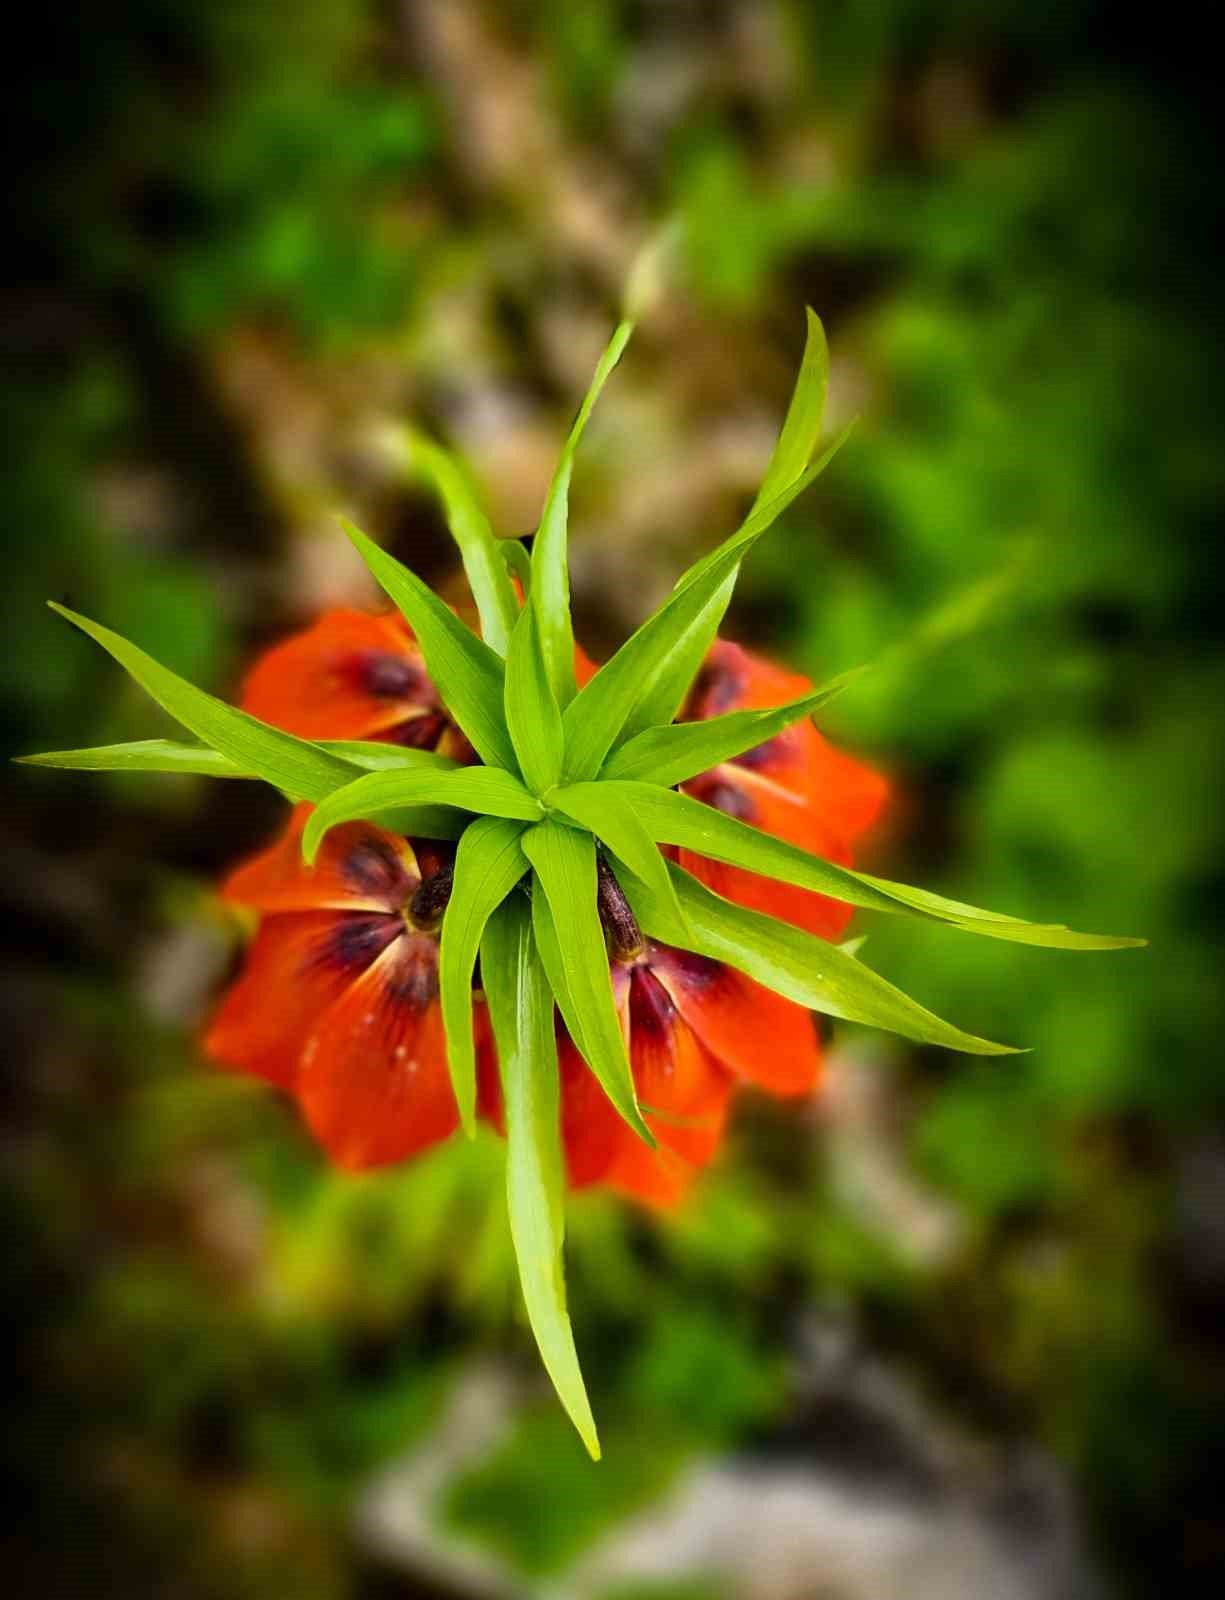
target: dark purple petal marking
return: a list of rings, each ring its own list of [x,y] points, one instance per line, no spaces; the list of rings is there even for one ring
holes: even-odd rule
[[[424,1011],[437,999],[439,992],[438,965],[438,944],[436,938],[427,934],[407,934],[403,939],[395,964],[388,978],[386,994],[390,1000],[418,1011]]]
[[[757,810],[753,799],[734,783],[723,780],[708,772],[685,787],[689,793],[703,802],[741,821],[752,822],[756,820]]]
[[[631,1036],[647,1034],[657,1041],[668,1041],[675,1023],[677,1009],[658,979],[645,966],[636,966],[631,973],[630,1006]]]
[[[791,753],[792,741],[787,730],[784,730],[770,739],[732,759],[734,763],[750,770],[758,770],[768,767],[778,761],[787,759]]]
[[[403,931],[403,924],[398,917],[380,914],[368,915],[342,914],[309,965],[330,964],[346,970],[365,970]]]
[[[722,981],[726,970],[722,963],[694,952],[653,944],[649,948],[649,965],[662,971],[674,978],[678,986],[695,993],[715,987]]]
[[[370,651],[358,659],[358,671],[362,688],[369,694],[378,698],[398,700],[409,700],[422,704],[432,704],[435,699],[433,687],[425,673],[412,662],[391,652]]]
[[[735,708],[743,692],[742,675],[733,668],[719,661],[708,659],[699,672],[690,695],[689,703],[683,715],[683,720],[706,720]]]
[[[434,749],[447,728],[447,718],[441,713],[426,712],[415,716],[386,731],[384,736],[389,741],[406,748],[419,749]]]
[[[345,881],[358,893],[364,896],[385,898],[391,903],[399,904],[407,897],[411,884],[402,864],[390,847],[383,841],[372,835],[361,838],[347,853],[342,864],[342,871]]]

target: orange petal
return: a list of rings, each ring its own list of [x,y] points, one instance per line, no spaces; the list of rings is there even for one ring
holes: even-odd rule
[[[369,738],[384,734],[418,716],[438,711],[438,698],[412,634],[397,613],[374,616],[344,607],[326,612],[314,624],[263,653],[244,680],[240,703],[247,712],[301,737],[321,739]]]
[[[888,796],[889,785],[884,777],[829,743],[809,721],[795,728],[802,738],[806,762],[806,798],[824,822],[850,844],[870,828],[880,815]]]
[[[806,718],[728,764],[758,775],[807,802],[830,830],[848,844],[877,818],[887,794],[887,781],[860,762],[833,747]],[[766,709],[811,692],[813,684],[808,678],[789,672],[729,642],[720,640],[711,648],[685,713],[689,719],[707,718],[735,710]]]
[[[421,874],[412,849],[405,840],[364,822],[339,825],[326,835],[313,868],[302,860],[300,840],[311,806],[297,805],[285,831],[273,846],[236,868],[223,883],[220,893],[224,899],[268,913],[324,909],[398,912],[417,888]]]
[[[242,973],[226,995],[203,1038],[203,1049],[219,1066],[257,1076],[285,1088],[293,1088],[303,1043],[313,1024],[398,933],[402,924],[392,917],[314,913],[265,919],[248,951]]]
[[[810,1091],[819,1077],[821,1066],[820,1044],[811,1014],[803,1007],[776,994],[731,967],[688,952],[651,945],[651,968],[703,1045],[728,1070],[778,1096],[801,1095]]]
[[[576,644],[574,661],[576,681],[579,688],[584,687],[590,680],[598,669],[597,665],[578,644]]]
[[[633,1138],[567,1034],[559,1030],[558,1048],[561,1091],[561,1130],[569,1185],[578,1190],[604,1180],[612,1163],[623,1132]]]
[[[840,833],[825,822],[813,806],[799,803],[755,774],[726,765],[686,785],[686,792],[752,825],[834,863],[848,865],[851,855]],[[788,922],[818,936],[832,940],[840,937],[853,913],[850,906],[820,894],[780,882],[745,869],[705,859],[687,850],[680,850],[679,863],[717,893],[741,905]]]
[[[308,1125],[338,1165],[353,1170],[398,1162],[451,1135],[459,1121],[446,1064],[444,1032],[437,996],[437,942],[428,936],[403,934],[315,1023],[304,1042],[297,1094]]]
[[[721,1140],[732,1081],[684,1022],[665,990],[645,968],[635,968],[631,973],[629,1003],[631,1065],[645,1118],[659,1142],[654,1152],[626,1126],[567,1037],[559,1039],[562,1074],[562,1126],[570,1186],[580,1188],[600,1181],[646,1203],[666,1207],[676,1205],[688,1190],[698,1170],[712,1158]]]

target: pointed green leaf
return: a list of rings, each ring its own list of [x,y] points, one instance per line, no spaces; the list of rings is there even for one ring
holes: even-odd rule
[[[346,520],[341,524],[370,571],[406,619],[416,635],[431,677],[448,711],[486,764],[516,771],[512,745],[502,717],[504,665],[500,656],[469,629],[418,577]]]
[[[568,495],[575,454],[595,402],[625,348],[634,328],[630,321],[619,323],[597,366],[596,371],[561,454],[547,497],[532,551],[533,593],[539,608],[542,646],[546,668],[558,705],[564,709],[575,696],[574,643],[571,615],[567,545]]]
[[[543,815],[539,804],[515,777],[502,770],[477,766],[449,771],[392,771],[367,773],[324,799],[312,813],[302,834],[303,858],[312,864],[327,830],[341,823],[356,820],[376,821],[399,808],[418,805],[451,806],[467,812],[532,821]]]
[[[846,429],[792,486],[750,515],[738,531],[681,577],[671,596],[591,679],[564,710],[565,776],[576,782],[595,777],[610,749],[648,727],[669,724],[682,704],[716,634],[731,597],[741,560],[777,517],[825,468],[850,431]]]
[[[520,768],[528,786],[538,795],[556,783],[560,777],[562,758],[562,728],[560,711],[546,671],[540,639],[539,621],[535,602],[529,600],[519,615],[511,640],[507,661],[505,691],[505,716]]]
[[[520,583],[525,600],[531,593],[531,556],[526,546],[518,538],[506,538],[499,541],[501,554],[509,575]]]
[[[559,1079],[553,1018],[553,999],[533,938],[530,906],[524,894],[512,894],[490,917],[480,948],[482,979],[498,1053],[507,1130],[507,1191],[510,1225],[528,1317],[544,1363],[560,1399],[593,1459],[599,1460],[599,1443],[579,1364],[567,1309],[563,1267],[565,1171],[560,1135]]]
[[[440,999],[447,1045],[448,1067],[463,1127],[470,1137],[475,1133],[476,1077],[472,1006],[472,981],[477,953],[488,918],[529,869],[519,841],[525,824],[486,815],[473,822],[462,834],[456,855],[451,895],[442,921],[439,960]]]
[[[295,798],[318,800],[352,780],[354,767],[315,744],[291,736],[193,686],[117,633],[51,601],[51,608],[101,644],[170,715],[241,769],[251,772]]]
[[[41,753],[14,758],[20,764],[87,771],[139,771],[194,774],[221,778],[242,779],[254,778],[256,774],[242,769],[220,752],[203,745],[159,739],[151,739],[99,747]]]
[[[408,747],[389,742],[379,742],[371,740],[319,740],[320,747],[366,771],[401,770],[408,769],[446,771],[459,769],[460,763],[437,752]]]
[[[926,1009],[844,951],[804,931],[723,900],[677,866],[669,868],[693,933],[690,937],[662,900],[638,880],[627,877],[622,885],[643,930],[662,941],[678,945],[734,967],[795,1002],[828,1015],[881,1028],[915,1040],[975,1054],[994,1055],[1017,1053],[1011,1048],[963,1032]]]
[[[548,805],[572,819],[600,839],[605,846],[658,894],[671,901],[675,914],[683,919],[684,914],[676,898],[663,856],[631,804],[608,783],[592,782],[559,787],[548,796]]]
[[[754,508],[766,504],[796,481],[806,468],[819,439],[828,389],[829,353],[823,326],[810,306],[806,309],[807,329],[805,350],[784,423],[754,503]]]
[[[442,446],[410,427],[402,429],[407,467],[424,475],[442,500],[450,532],[457,544],[480,619],[484,641],[500,655],[505,657],[519,608],[497,538],[460,464]]]
[[[612,781],[606,787],[621,789],[656,843],[678,845],[701,855],[771,877],[867,909],[914,915],[979,935],[1019,943],[1065,949],[1104,950],[1141,946],[1144,940],[1073,932],[1060,925],[1039,925],[972,907],[916,888],[873,877],[827,861],[684,794],[650,785]]]
[[[88,771],[145,771],[171,774],[180,773],[232,779],[258,779],[257,772],[239,767],[233,760],[208,746],[162,739],[153,739],[80,749],[42,753],[13,758],[20,764]],[[435,753],[368,741],[317,741],[319,748],[364,771],[429,766],[441,770],[453,770],[459,764]],[[350,781],[359,774],[350,772]]]
[[[762,744],[831,700],[866,669],[854,668],[811,693],[777,707],[729,713],[701,721],[678,723],[644,730],[612,752],[601,771],[601,778],[646,781],[666,787],[681,783]]]
[[[625,1041],[614,998],[607,953],[596,900],[597,877],[594,840],[570,827],[547,819],[523,835],[523,848],[534,869],[533,914],[544,927],[537,930],[537,942],[571,1038],[621,1116],[649,1145],[655,1142],[639,1112]]]

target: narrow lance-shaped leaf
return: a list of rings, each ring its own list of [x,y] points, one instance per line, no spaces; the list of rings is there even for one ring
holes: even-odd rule
[[[154,739],[81,749],[40,753],[14,758],[20,764],[89,771],[142,771],[192,774],[233,779],[258,779],[258,774],[208,746],[162,739]],[[317,747],[363,770],[382,770],[430,767],[440,771],[457,769],[459,763],[435,753],[386,743],[346,741],[316,741]]]
[[[156,702],[185,727],[244,771],[249,771],[297,799],[318,800],[352,780],[354,765],[311,743],[281,731],[195,687],[117,633],[51,601],[51,608],[90,636],[112,655]]]
[[[560,1399],[593,1459],[600,1459],[598,1436],[579,1366],[566,1300],[563,1266],[565,1174],[560,1135],[560,1100],[552,996],[533,938],[531,912],[525,895],[513,894],[492,913],[480,948],[482,979],[498,1053],[507,1129],[507,1198],[512,1235],[528,1317],[544,1363]]]
[[[820,436],[828,389],[829,365],[828,345],[821,321],[811,307],[806,307],[806,344],[787,414],[754,502],[754,508],[763,505],[790,486],[805,471]]]
[[[806,471],[820,437],[828,387],[829,355],[824,329],[812,308],[806,308],[807,329],[804,353],[784,422],[750,512],[750,517],[770,506],[775,500],[790,493]],[[738,567],[720,590],[702,625],[690,630],[689,637],[679,645],[655,689],[647,691],[637,712],[626,723],[627,736],[645,727],[669,723],[681,703],[713,639],[730,600],[738,572]],[[829,446],[806,481],[810,482],[835,455],[849,432],[849,427]],[[697,563],[680,583],[691,582],[705,571],[704,562]]]
[[[820,437],[828,389],[829,353],[823,326],[810,306],[806,311],[806,342],[801,364],[781,430],[751,509],[749,520],[793,489],[807,473],[812,481],[809,466]],[[701,576],[720,553],[716,550],[694,564],[678,583],[679,587]],[[822,461],[827,461],[849,433],[848,427],[823,454]]]
[[[416,636],[432,680],[447,709],[487,764],[515,771],[514,753],[502,714],[504,664],[501,657],[458,619],[423,581],[346,520],[341,522],[347,535],[377,581],[405,617]]]
[[[646,727],[666,724],[677,714],[716,636],[739,576],[740,564],[754,544],[784,511],[824,472],[849,437],[855,425],[853,420],[833,439],[801,477],[770,500],[758,504],[743,527],[722,552],[716,550],[679,579],[680,590],[721,570],[729,574],[716,589],[713,601],[701,614],[700,624],[690,629],[684,640],[661,671],[650,681],[625,723],[620,737],[629,738]]]
[[[919,1041],[974,1054],[995,1055],[1016,1053],[1013,1049],[964,1032],[927,1010],[846,952],[806,932],[721,899],[676,865],[669,868],[693,934],[688,934],[663,901],[637,879],[627,876],[622,885],[642,928],[652,936],[732,966],[795,1002],[828,1015],[873,1026]]]
[[[568,557],[568,495],[575,454],[596,400],[621,356],[634,328],[630,321],[619,323],[597,366],[596,371],[561,454],[547,497],[532,551],[533,594],[539,609],[542,646],[546,668],[558,705],[564,709],[574,697],[576,687],[574,671],[574,643],[570,604]]]
[[[341,823],[359,819],[373,821],[400,807],[424,804],[452,806],[468,812],[532,821],[542,816],[540,805],[512,774],[494,768],[472,767],[448,771],[395,771],[366,773],[322,801],[309,817],[301,839],[304,859],[312,864],[327,830]]]
[[[39,753],[15,758],[19,764],[86,771],[136,771],[187,774],[233,779],[249,779],[257,777],[255,773],[243,769],[222,753],[206,746],[161,739],[151,739],[99,747]]]
[[[1058,925],[1039,925],[972,907],[922,890],[876,878],[827,861],[688,796],[650,784],[611,782],[608,787],[621,790],[657,843],[669,844],[867,909],[914,915],[979,935],[1012,942],[1065,949],[1100,950],[1142,946],[1142,940],[1074,932]]]
[[[402,434],[407,466],[425,475],[442,500],[450,532],[457,545],[481,623],[483,640],[500,655],[505,656],[519,609],[498,540],[460,464],[442,446],[412,428],[404,428]]]
[[[529,600],[521,612],[512,636],[507,661],[505,692],[505,716],[520,768],[528,786],[539,795],[559,780],[562,761],[562,728],[560,711],[546,671],[540,640],[539,621],[535,600]]]
[[[610,749],[649,726],[669,724],[678,711],[714,638],[731,597],[739,565],[753,544],[765,533],[778,515],[822,472],[848,434],[848,428],[790,488],[750,515],[740,529],[681,578],[671,596],[596,673],[563,712],[567,777],[577,782],[595,777]]]
[[[549,805],[577,822],[600,840],[658,894],[670,901],[675,914],[683,920],[684,914],[676,898],[663,856],[631,805],[609,783],[593,782],[560,787],[549,795]]]
[[[463,1127],[470,1137],[475,1133],[476,1074],[472,1008],[472,979],[477,954],[488,917],[529,869],[519,841],[525,824],[487,815],[471,823],[460,839],[454,865],[451,894],[442,921],[439,960],[440,998],[446,1039],[448,1067]]]
[[[506,538],[499,541],[501,554],[509,575],[519,583],[525,598],[530,595],[531,585],[531,556],[526,546],[518,538]]]
[[[851,669],[809,694],[773,708],[732,712],[705,720],[674,723],[644,730],[612,752],[601,772],[601,778],[646,781],[665,787],[681,783],[768,741],[795,722],[809,716],[840,693],[866,669]]]
[[[547,819],[523,835],[523,848],[533,867],[533,915],[546,925],[537,931],[537,942],[562,1014],[573,1041],[620,1115],[649,1145],[656,1143],[639,1112],[625,1041],[615,1004],[603,931],[597,907],[597,878],[594,840],[587,834]]]

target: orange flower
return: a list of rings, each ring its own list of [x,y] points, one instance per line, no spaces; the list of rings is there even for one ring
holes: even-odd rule
[[[229,877],[222,895],[259,911],[262,921],[244,970],[205,1036],[205,1050],[221,1064],[265,1078],[295,1095],[312,1130],[339,1164],[358,1167],[398,1161],[449,1135],[458,1124],[447,1072],[438,994],[436,929],[445,903],[451,846],[404,840],[359,822],[331,830],[313,870],[302,864],[298,840],[310,807],[299,806],[282,840]],[[633,936],[616,948],[611,976],[640,1102],[659,1145],[653,1152],[624,1124],[566,1034],[559,1026],[563,1143],[572,1187],[606,1184],[654,1205],[674,1205],[719,1148],[731,1097],[740,1084],[787,1096],[809,1093],[820,1076],[820,1050],[811,1014],[729,966]],[[469,744],[445,715],[410,631],[399,616],[337,610],[265,653],[243,684],[242,708],[303,737],[384,739],[475,760]],[[886,795],[884,780],[830,746],[804,721],[760,747],[684,785],[696,797],[838,862],[849,863],[851,843],[873,821]],[[690,720],[781,703],[805,693],[812,685],[732,645],[716,643],[682,715]],[[681,851],[681,863],[719,893],[832,939],[851,915],[849,906]],[[485,1010],[476,1004],[480,1112],[501,1126],[500,1100]],[[596,669],[579,651],[575,668],[581,685]],[[620,895],[610,874],[601,873],[601,895]]]
[[[259,911],[262,920],[241,973],[205,1034],[204,1049],[220,1065],[266,1079],[294,1095],[311,1130],[337,1163],[352,1170],[400,1161],[451,1135],[459,1121],[448,1073],[438,991],[438,926],[450,884],[451,854],[448,846],[401,839],[363,822],[344,825],[329,832],[313,869],[301,861],[300,837],[310,806],[297,806],[288,829],[277,843],[235,871],[222,887],[223,898]],[[496,1102],[496,1078],[483,1007],[476,1008],[481,1109],[486,1115]]]
[[[687,793],[735,817],[837,864],[852,865],[851,846],[878,817],[888,792],[885,779],[829,744],[808,719],[801,719],[764,744],[682,785]],[[710,651],[681,719],[700,720],[732,711],[771,708],[812,691],[809,679],[784,671],[732,643],[719,640]],[[714,891],[749,908],[779,918],[826,939],[841,937],[853,910],[840,902],[681,850],[680,863]]]
[[[240,703],[244,710],[284,730],[309,739],[380,740],[437,752],[467,763],[476,759],[469,742],[448,718],[425,667],[424,658],[407,624],[397,612],[374,615],[346,607],[326,611],[316,622],[266,651],[257,661],[242,684]],[[576,676],[581,687],[592,675],[596,667],[581,650],[576,650]]]

